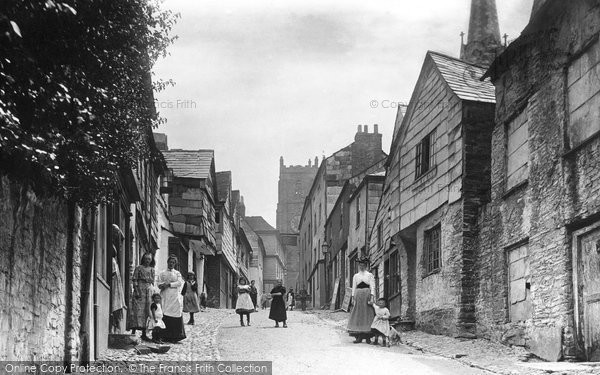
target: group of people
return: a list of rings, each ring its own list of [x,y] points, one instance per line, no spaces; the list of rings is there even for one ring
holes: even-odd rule
[[[127,322],[127,329],[134,333],[139,329],[142,333],[142,340],[158,342],[177,342],[186,338],[182,312],[190,313],[188,324],[194,324],[194,314],[205,309],[206,305],[206,294],[202,292],[198,298],[198,285],[194,272],[188,272],[188,280],[184,282],[181,274],[176,268],[179,260],[174,256],[169,256],[167,263],[167,269],[161,272],[155,278],[154,260],[152,254],[147,253],[142,256],[141,264],[135,268],[132,278],[133,290]],[[148,331],[153,333],[151,339],[147,335]]]
[[[236,301],[235,310],[240,318],[240,326],[250,326],[250,314],[257,311],[257,290],[254,284],[254,280],[247,286],[246,278],[239,278],[237,289],[238,296]],[[283,299],[286,295],[286,290],[283,286],[282,280],[278,280],[278,285],[274,287],[269,295],[263,294],[263,298],[266,300],[270,298],[272,300],[269,318],[275,321],[275,327],[279,327],[280,321],[285,329],[287,326],[287,321],[286,304]],[[261,298],[261,305],[264,310],[266,303]],[[246,325],[244,322],[244,317],[246,317]],[[289,291],[293,293],[294,290]]]
[[[361,343],[364,339],[369,344],[378,345],[379,338],[382,338],[382,345],[385,346],[390,343],[386,341],[390,333],[390,327],[389,323],[390,313],[386,305],[386,298],[380,298],[375,301],[375,279],[373,274],[367,271],[368,258],[362,258],[358,260],[359,271],[353,276],[352,285],[352,295],[353,305],[347,327],[348,333],[355,338],[354,343]],[[373,342],[370,341],[374,338]]]

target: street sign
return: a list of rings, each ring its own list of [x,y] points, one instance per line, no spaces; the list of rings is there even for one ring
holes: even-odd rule
[[[349,311],[349,306],[350,308],[352,289],[350,288],[346,288],[344,299],[342,303],[341,309],[347,312]]]
[[[340,279],[339,277],[335,279],[331,302],[330,307],[330,311],[331,309],[333,311],[337,309],[335,308],[338,294],[339,288]]]

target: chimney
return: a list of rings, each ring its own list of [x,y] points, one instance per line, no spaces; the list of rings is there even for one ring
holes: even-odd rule
[[[364,125],[364,133],[369,133],[368,129],[368,125]]]
[[[374,124],[374,134],[378,134],[378,124]]]
[[[167,151],[168,149],[167,135],[162,133],[153,133],[153,137],[157,148],[161,151]]]
[[[239,214],[241,217],[245,217],[246,215],[246,209],[243,196],[240,196],[240,199],[238,205],[238,210]]]
[[[361,133],[362,131],[362,125],[358,125],[357,128],[357,133]]]
[[[490,65],[502,48],[497,9],[495,0],[472,0],[467,44],[461,46],[461,53],[460,58],[468,62],[486,67]]]
[[[318,158],[316,155],[315,159],[315,163],[314,164],[315,168],[318,168]]]

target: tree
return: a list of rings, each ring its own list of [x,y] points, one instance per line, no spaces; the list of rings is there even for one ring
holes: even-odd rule
[[[64,0],[18,0],[0,2],[0,170],[26,180],[38,194],[59,195],[74,203],[87,206],[108,200],[116,184],[115,174],[121,168],[135,168],[138,160],[155,157],[148,149],[147,137],[151,136],[150,128],[160,122],[153,98],[153,89],[160,90],[169,82],[152,83],[151,68],[158,58],[166,55],[166,48],[176,39],[169,34],[178,16],[162,9],[159,0]]]

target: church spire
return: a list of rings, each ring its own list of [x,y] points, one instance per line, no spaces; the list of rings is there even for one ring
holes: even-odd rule
[[[498,53],[501,46],[501,42],[496,2],[495,0],[472,0],[469,27],[468,38],[467,43],[462,45],[460,59],[483,66],[489,66]]]

